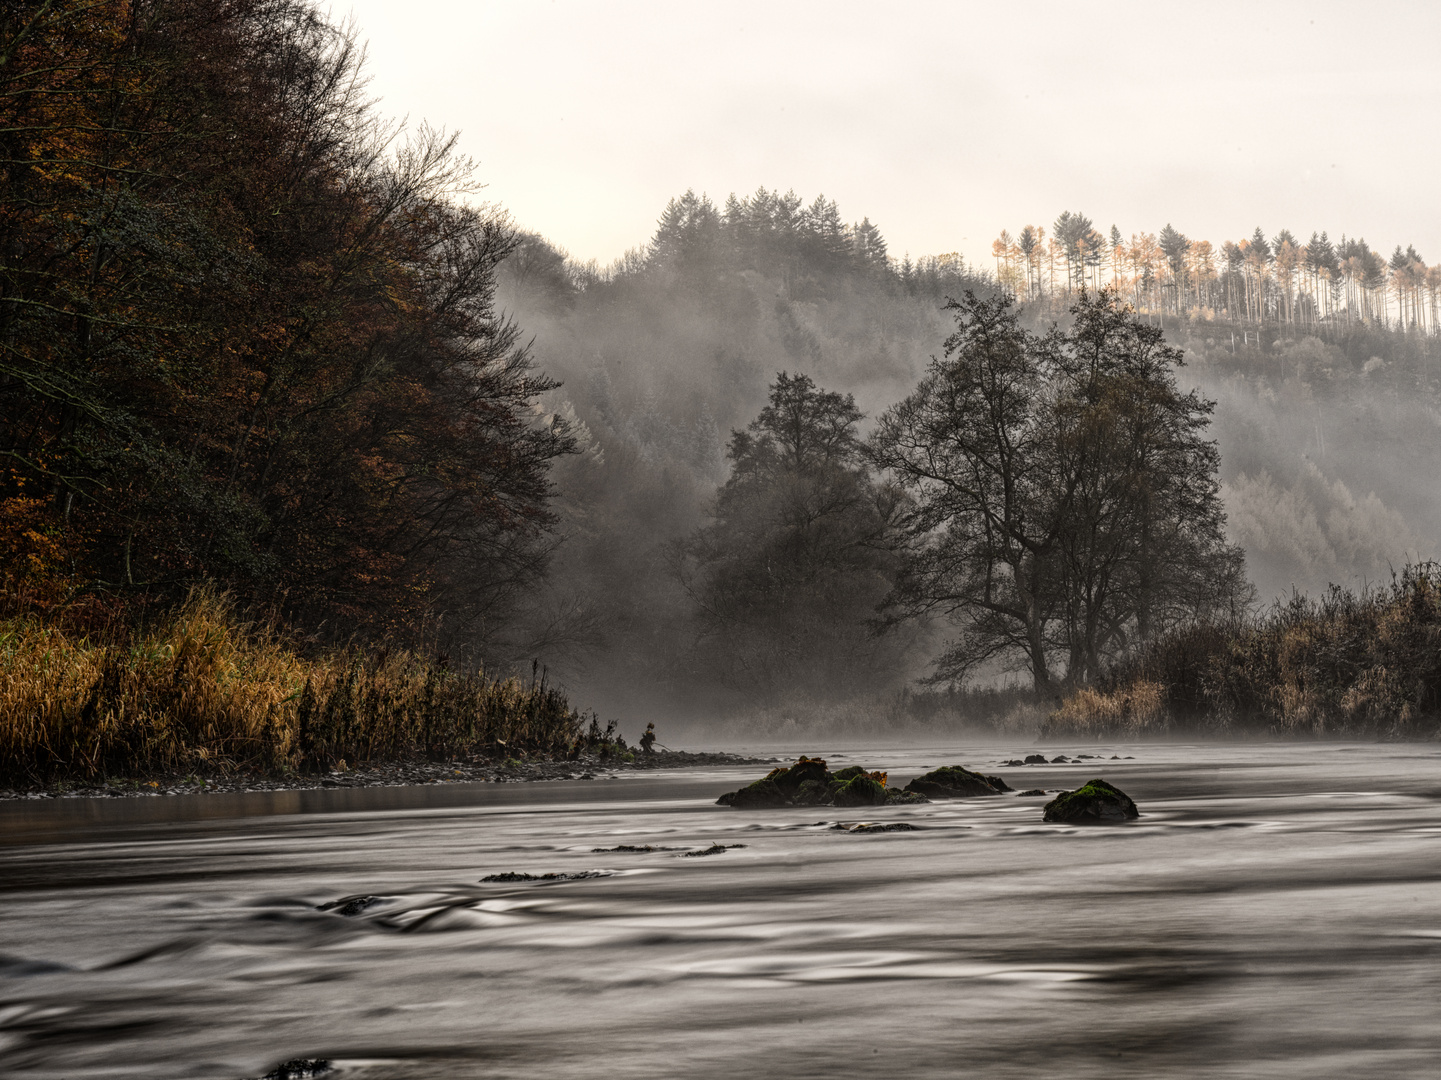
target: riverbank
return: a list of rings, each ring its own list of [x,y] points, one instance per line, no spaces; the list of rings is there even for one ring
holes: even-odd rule
[[[615,727],[572,707],[563,690],[550,684],[538,663],[527,678],[454,667],[444,658],[413,651],[314,646],[271,623],[249,620],[215,589],[197,588],[176,608],[94,631],[31,614],[0,620],[0,786],[21,790],[149,787],[182,777],[229,783],[240,777],[289,778],[350,772],[346,763],[384,770],[404,767],[377,763],[572,760],[588,755],[622,758],[631,751]]]
[[[650,755],[637,752],[620,755],[583,754],[571,760],[403,760],[373,763],[357,768],[339,768],[320,773],[283,775],[237,774],[210,776],[172,774],[143,779],[119,778],[91,782],[59,781],[41,785],[0,787],[0,800],[75,798],[131,798],[237,792],[421,786],[444,784],[509,783],[572,780],[602,780],[628,773],[713,766],[769,765],[780,759],[750,757],[717,752],[658,751]]]

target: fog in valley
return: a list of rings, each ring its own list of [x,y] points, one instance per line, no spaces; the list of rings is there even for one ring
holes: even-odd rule
[[[726,443],[755,419],[778,372],[808,375],[819,388],[854,396],[862,435],[915,385],[953,327],[944,302],[965,292],[1018,294],[1024,323],[1038,330],[1071,321],[1068,309],[1083,288],[1110,287],[1186,354],[1176,378],[1216,404],[1207,436],[1217,444],[1226,537],[1244,550],[1253,612],[1299,592],[1319,596],[1333,584],[1360,591],[1386,583],[1407,564],[1433,557],[1438,524],[1437,348],[1422,259],[1419,306],[1383,282],[1387,264],[1363,242],[1352,251],[1369,266],[1338,267],[1307,292],[1304,245],[1284,230],[1267,251],[1286,245],[1278,273],[1274,253],[1257,261],[1256,237],[1242,241],[1231,264],[1212,265],[1210,245],[1185,239],[1179,259],[1168,259],[1150,235],[1096,237],[1099,256],[1065,249],[1070,212],[1050,230],[1055,239],[1026,256],[1005,233],[994,266],[975,266],[956,253],[917,255],[889,250],[879,225],[823,197],[762,189],[715,200],[691,190],[662,207],[655,233],[609,267],[571,260],[558,241],[528,233],[502,269],[500,301],[532,338],[535,361],[564,384],[542,406],[572,424],[584,451],[556,465],[558,527],[551,574],[516,644],[543,653],[565,683],[604,712],[685,723],[704,714],[743,715],[759,722],[895,713],[896,695],[926,676],[949,631],[943,618],[877,637],[867,631],[885,582],[839,608],[797,617],[795,595],[773,605],[758,657],[707,608],[685,550],[714,520],[717,494],[731,473]],[[999,656],[968,685],[998,686],[1025,679],[1023,669]],[[1262,290],[1259,316],[1235,302],[1254,288]],[[774,650],[796,649],[789,666]],[[1413,325],[1401,328],[1402,302]]]
[[[1313,337],[1275,342],[1269,351],[1231,357],[1223,346],[1192,345],[1196,383],[1217,402],[1213,432],[1221,449],[1229,534],[1246,549],[1249,572],[1263,601],[1283,596],[1293,588],[1316,594],[1334,583],[1356,587],[1385,581],[1407,561],[1434,558],[1441,519],[1441,478],[1438,474],[1437,429],[1441,422],[1424,351],[1408,369],[1406,357],[1366,355],[1365,341],[1355,354]]]
[[[738,0],[708,7],[640,0],[9,0],[0,10],[0,930],[0,1074],[20,1080],[368,1080],[882,1074],[922,1077],[1435,1077],[1441,739],[1441,224],[1432,219],[1441,6],[1410,0],[1217,0],[1209,5]]]

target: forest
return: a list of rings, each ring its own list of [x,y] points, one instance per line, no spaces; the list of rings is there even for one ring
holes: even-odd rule
[[[1389,258],[1362,239],[1342,236],[1334,243],[1323,229],[1304,242],[1284,227],[1268,238],[1259,225],[1250,236],[1216,246],[1206,240],[1191,240],[1167,223],[1158,233],[1133,233],[1127,241],[1115,224],[1103,236],[1084,213],[1063,211],[1050,227],[1027,225],[1014,237],[1005,229],[991,245],[999,284],[1028,299],[1070,294],[1075,289],[1113,286],[1136,307],[1156,313],[1259,325],[1269,321],[1303,329],[1370,324],[1437,335],[1441,264],[1428,266],[1413,245],[1396,246]]]
[[[0,79],[8,105],[0,225],[5,260],[0,308],[0,449],[5,461],[4,540],[9,592],[102,620],[139,594],[173,593],[196,581],[222,581],[244,605],[275,606],[302,626],[412,635],[438,619],[448,642],[478,641],[541,572],[549,523],[547,464],[574,448],[562,422],[537,423],[532,402],[553,385],[529,360],[516,327],[493,303],[495,271],[516,244],[502,216],[465,202],[474,174],[444,133],[426,127],[407,134],[381,118],[363,96],[358,46],[307,5],[254,0],[166,3],[29,4],[8,7]]]
[[[550,672],[511,695],[555,719],[536,745],[573,742],[580,722],[551,686],[634,727],[650,717],[714,731],[1037,723],[1061,696],[1101,685],[1195,626],[1238,626],[1282,596],[1369,587],[1436,553],[1439,272],[1408,246],[1385,259],[1360,239],[1255,234],[1217,249],[1175,231],[1104,236],[1079,212],[996,240],[994,271],[951,253],[897,257],[871,219],[848,220],[833,199],[765,188],[718,202],[690,190],[669,200],[650,238],[608,266],[582,262],[481,199],[480,174],[443,129],[394,124],[366,97],[360,44],[303,0],[26,0],[0,14],[0,82],[11,120],[0,133],[0,540],[10,721],[60,699],[46,753],[96,724],[97,679],[127,680],[123,658],[200,648],[185,627],[234,625],[236,679],[273,633],[288,651],[260,705],[236,705],[232,730],[268,762],[303,758],[302,688],[393,685],[405,701],[454,676],[456,702],[518,672]],[[74,686],[44,664],[86,641],[106,650]]]
[[[1225,541],[1242,551],[1256,611],[1297,591],[1320,596],[1333,582],[1360,592],[1436,551],[1430,539],[1441,526],[1435,440],[1441,343],[1427,325],[1386,323],[1380,297],[1370,310],[1346,309],[1344,288],[1330,318],[1305,322],[1303,304],[1286,307],[1270,261],[1250,287],[1265,300],[1257,310],[1174,306],[1171,288],[1140,289],[1131,278],[1071,277],[1060,255],[1055,279],[1014,280],[968,265],[957,256],[873,259],[885,241],[869,218],[850,224],[850,255],[835,241],[825,257],[824,238],[837,232],[827,200],[761,190],[717,204],[690,191],[664,209],[651,243],[604,269],[570,262],[561,249],[534,235],[525,240],[525,260],[501,268],[501,296],[534,332],[537,352],[565,385],[550,395],[553,408],[580,421],[589,450],[578,479],[561,462],[558,483],[587,508],[570,522],[550,586],[570,604],[572,635],[553,652],[569,677],[619,708],[740,709],[770,724],[828,722],[852,715],[902,727],[962,708],[943,695],[907,691],[915,679],[938,675],[957,626],[946,619],[885,620],[888,635],[865,637],[859,613],[835,676],[813,659],[797,667],[838,692],[823,705],[801,675],[770,671],[785,654],[761,635],[724,629],[712,607],[696,612],[695,579],[677,553],[724,526],[715,513],[731,503],[719,429],[740,430],[768,404],[760,393],[776,371],[805,375],[825,390],[854,396],[859,436],[870,436],[886,409],[911,393],[953,326],[943,310],[947,297],[1009,295],[1028,334],[1069,327],[1082,292],[1111,288],[1178,353],[1171,364],[1180,389],[1212,403],[1203,440],[1214,441]],[[993,665],[974,687],[1032,678],[1024,663]],[[886,591],[875,580],[849,593],[878,603]],[[1057,645],[1059,667],[1076,669],[1067,643]],[[1012,711],[1008,699],[963,707]],[[554,605],[545,624],[554,631],[565,624]]]

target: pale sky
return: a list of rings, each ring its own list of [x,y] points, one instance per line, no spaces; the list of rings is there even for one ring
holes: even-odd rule
[[[834,198],[847,222],[870,216],[897,257],[957,250],[989,266],[991,241],[1001,229],[1051,223],[1063,209],[1083,211],[1104,233],[1114,222],[1126,236],[1171,224],[1190,237],[1215,242],[1288,227],[1304,241],[1314,228],[1361,236],[1386,252],[1412,242],[1429,263],[1441,261],[1437,192],[1441,184],[1441,3],[1411,0],[1169,3],[1163,1],[885,3],[726,0],[722,3],[541,0],[333,0],[332,17],[352,15],[369,46],[371,87],[387,113],[462,131],[461,150],[477,159],[487,198],[579,259],[609,260],[648,240],[667,199],[692,187],[717,201],[764,186]]]

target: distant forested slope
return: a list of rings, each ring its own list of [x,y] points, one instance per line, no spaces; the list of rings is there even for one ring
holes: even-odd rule
[[[566,385],[547,397],[548,407],[573,420],[589,452],[559,466],[563,542],[544,609],[534,613],[570,674],[611,700],[631,700],[632,671],[664,672],[673,689],[716,687],[715,672],[676,567],[677,543],[703,524],[728,467],[723,452],[729,434],[755,416],[777,371],[806,373],[825,389],[851,393],[870,419],[909,392],[950,328],[940,305],[967,288],[1016,293],[1032,327],[1065,322],[1081,288],[1113,287],[1187,353],[1180,378],[1217,402],[1211,433],[1218,440],[1229,536],[1243,547],[1259,598],[1383,578],[1408,558],[1431,556],[1441,516],[1441,459],[1435,435],[1441,420],[1441,354],[1433,330],[1433,277],[1412,250],[1388,264],[1361,241],[1298,243],[1288,232],[1223,246],[1218,253],[1167,230],[1118,244],[1094,231],[1083,214],[1061,215],[1058,244],[1032,228],[1020,243],[1002,234],[994,274],[968,265],[958,256],[896,259],[869,219],[845,224],[833,202],[762,190],[719,206],[691,192],[670,201],[649,244],[605,269],[576,265],[542,237],[529,236],[502,269],[501,298],[535,335],[536,354]],[[894,670],[897,683],[923,669],[936,643],[931,639]]]
[[[729,693],[714,643],[699,633],[695,598],[686,592],[678,545],[702,525],[729,470],[724,451],[731,433],[756,417],[778,372],[805,374],[823,389],[846,391],[869,418],[910,391],[921,368],[947,332],[944,297],[992,287],[989,278],[955,254],[896,260],[871,222],[845,223],[834,201],[761,189],[746,198],[730,197],[722,207],[691,191],[669,202],[649,243],[606,269],[574,265],[544,238],[529,236],[502,269],[500,297],[534,335],[534,355],[565,385],[546,399],[571,425],[587,451],[557,466],[562,536],[545,605],[534,613],[533,640],[547,643],[567,674],[611,701],[629,701],[636,687],[662,687],[663,695]],[[904,663],[891,665],[881,682],[896,686],[930,660],[920,649]]]
[[[1030,305],[1038,318],[1062,318],[1072,295],[1082,287],[1110,287],[1159,324],[1192,358],[1191,376],[1217,403],[1213,429],[1220,446],[1232,537],[1245,548],[1252,576],[1265,599],[1299,589],[1317,594],[1332,582],[1355,586],[1386,579],[1408,559],[1434,557],[1441,525],[1441,263],[1428,265],[1413,245],[1396,244],[1389,257],[1359,236],[1332,240],[1325,229],[1303,240],[1284,227],[1269,237],[1263,230],[1219,243],[1189,238],[1167,224],[1157,232],[1100,231],[1084,213],[1064,212],[1052,224],[1002,232],[992,246],[998,280]]]
[[[994,271],[950,254],[896,257],[874,222],[845,217],[833,200],[764,189],[717,204],[691,191],[669,201],[648,241],[609,267],[576,264],[558,247],[477,202],[473,169],[436,130],[403,137],[364,99],[358,45],[304,0],[33,0],[0,8],[0,84],[9,108],[0,150],[0,614],[64,618],[91,627],[127,621],[203,582],[229,592],[244,610],[275,612],[311,641],[427,642],[446,654],[504,664],[541,662],[609,708],[854,697],[903,686],[941,654],[946,627],[922,618],[874,637],[868,621],[898,573],[892,532],[905,497],[863,446],[883,412],[908,396],[956,326],[947,298],[1013,296],[1027,332],[1067,326],[1081,290],[1108,288],[1187,352],[1180,385],[1211,397],[1229,539],[1241,545],[1261,597],[1378,579],[1409,557],[1434,556],[1441,514],[1438,273],[1411,247],[1384,258],[1362,240],[1261,233],[1216,247],[1178,234],[1104,235],[1078,212],[997,240]]]
[[[1222,451],[1222,472],[1231,538],[1245,548],[1250,574],[1264,600],[1288,594],[1294,588],[1317,595],[1333,582],[1353,587],[1385,582],[1408,561],[1433,558],[1441,549],[1441,395],[1437,390],[1441,359],[1434,340],[1416,334],[1363,328],[1325,338],[1266,333],[1260,344],[1231,351],[1228,339],[1201,325],[1170,332],[1187,347],[1192,377],[1217,403],[1213,429]]]

